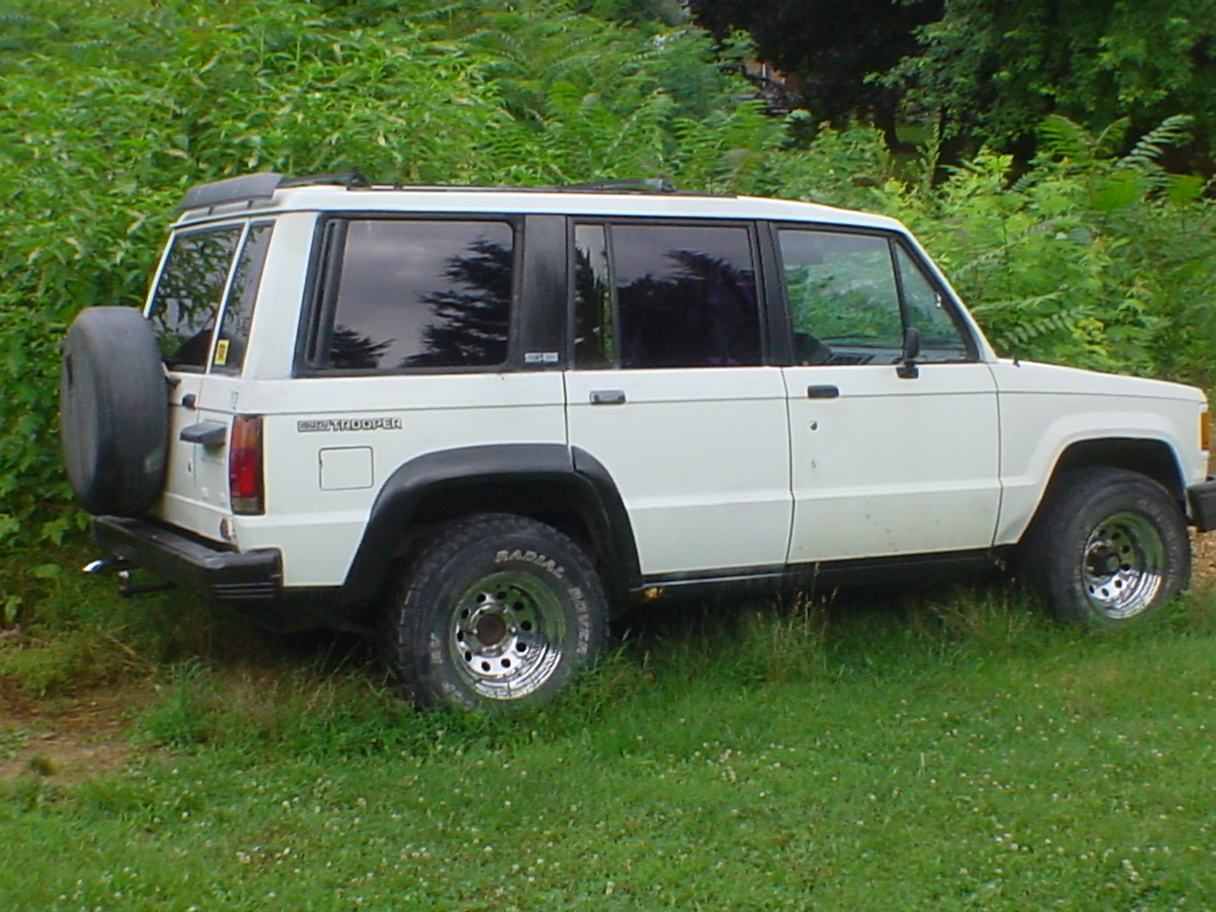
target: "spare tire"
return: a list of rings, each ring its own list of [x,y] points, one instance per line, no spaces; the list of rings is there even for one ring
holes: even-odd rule
[[[167,456],[169,421],[167,385],[160,352],[152,326],[136,308],[108,306],[87,308],[76,317],[65,339],[60,375],[60,428],[66,471],[78,505],[92,514],[139,516],[155,504],[163,487]]]

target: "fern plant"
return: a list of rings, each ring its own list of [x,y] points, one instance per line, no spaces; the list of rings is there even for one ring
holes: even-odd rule
[[[1109,370],[1124,370],[1208,383],[1210,369],[1200,370],[1176,331],[1183,310],[1192,329],[1210,339],[1210,294],[1195,281],[1198,274],[1212,278],[1216,253],[1212,204],[1203,200],[1203,180],[1166,172],[1162,164],[1171,145],[1186,140],[1189,118],[1174,116],[1137,140],[1126,154],[1116,152],[1126,141],[1127,123],[1120,121],[1095,135],[1066,118],[1055,116],[1044,122],[1040,155],[1029,171],[1011,180],[1011,160],[987,152],[951,172],[949,179],[931,193],[897,180],[884,187],[885,209],[910,221],[956,281],[997,348],[1007,354]],[[1168,227],[1171,220],[1190,221],[1194,227],[1181,233]]]

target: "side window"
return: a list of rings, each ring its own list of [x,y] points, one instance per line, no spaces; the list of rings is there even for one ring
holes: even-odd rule
[[[930,281],[903,249],[882,236],[789,228],[779,232],[785,290],[791,319],[797,364],[892,364],[901,362],[905,326],[915,326],[921,334],[921,361],[968,361],[969,348]]]
[[[630,368],[754,365],[761,363],[760,325],[755,266],[749,229],[738,226],[639,225],[583,225],[576,227],[575,365],[586,368],[614,365]]]
[[[174,239],[160,274],[149,311],[167,365],[173,369],[202,371],[206,365],[213,334],[235,251],[243,229],[239,224],[218,229],[178,234]]]
[[[602,368],[614,366],[616,354],[616,336],[612,289],[608,262],[607,231],[604,225],[577,225],[575,231],[575,362],[577,366],[587,368]]]
[[[902,246],[897,246],[897,259],[908,323],[920,332],[920,354],[918,360],[926,362],[954,362],[971,360],[970,350],[965,338],[945,306],[943,297]]]
[[[875,236],[803,230],[783,230],[779,233],[786,297],[790,307],[796,360],[803,364],[841,364],[896,363],[902,358],[903,326],[897,285],[887,239]]]
[[[362,219],[348,221],[340,249],[339,272],[323,311],[328,316],[312,359],[318,368],[391,371],[419,367],[487,367],[505,364],[508,352],[508,332],[513,284],[514,239],[511,224],[498,221],[472,221]]]

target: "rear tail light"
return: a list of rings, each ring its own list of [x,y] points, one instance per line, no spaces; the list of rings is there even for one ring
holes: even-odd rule
[[[229,476],[231,509],[235,514],[256,515],[264,513],[264,487],[262,429],[262,420],[260,416],[236,416],[233,420],[229,457]]]
[[[1212,418],[1210,412],[1206,409],[1200,413],[1200,442],[1201,450],[1206,451],[1210,451],[1212,438]]]

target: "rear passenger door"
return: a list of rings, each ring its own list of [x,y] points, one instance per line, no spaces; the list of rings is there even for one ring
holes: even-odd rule
[[[610,472],[629,511],[643,574],[651,579],[722,575],[720,571],[762,572],[779,568],[785,560],[791,516],[790,467],[784,387],[780,368],[765,366],[755,228],[747,223],[702,222],[685,224],[586,220],[573,225],[572,369],[566,375],[570,444],[588,452]]]

